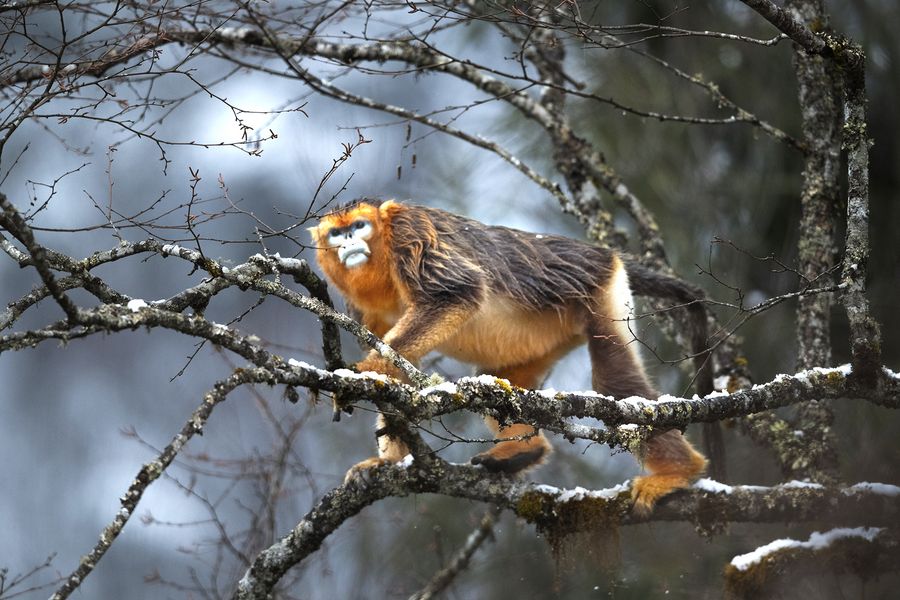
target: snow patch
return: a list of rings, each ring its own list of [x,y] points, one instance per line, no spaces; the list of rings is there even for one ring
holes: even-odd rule
[[[768,555],[786,548],[802,548],[815,551],[828,547],[836,540],[851,537],[859,537],[871,542],[881,532],[883,528],[839,528],[823,532],[813,532],[807,541],[801,541],[788,538],[775,540],[748,553],[734,557],[730,564],[740,571],[744,571],[763,560]]]
[[[359,373],[357,373],[349,369],[341,368],[343,369],[336,369],[333,373],[338,377],[350,379],[372,379],[388,383],[389,379],[386,375],[372,371],[366,371]]]
[[[654,403],[648,400],[638,396],[631,396],[617,401],[640,409],[645,407],[650,406]],[[673,398],[670,395],[669,398]]]
[[[127,304],[127,308],[136,313],[143,308],[147,308],[148,304],[142,299],[131,299]]]
[[[805,481],[793,480],[788,482],[780,484],[776,487],[787,488],[794,488],[817,489],[823,489],[823,485],[817,483]]]
[[[656,403],[663,403],[680,402],[686,399],[682,398],[668,394],[664,394],[659,396]]]
[[[418,391],[419,395],[424,397],[434,393],[456,394],[458,391],[456,384],[449,382],[443,382],[437,385],[430,386]]]
[[[290,358],[288,361],[289,366],[301,368],[306,369],[317,370],[317,368],[305,362],[296,360],[297,359]]]
[[[779,384],[792,379],[798,381],[807,381],[811,375],[826,376],[832,374],[839,374],[846,377],[851,373],[852,369],[851,364],[845,364],[840,366],[832,368],[827,368],[817,367],[807,370],[799,372],[793,375],[785,374],[779,374],[774,377],[772,381],[766,383],[756,384],[752,386],[751,390],[763,389],[772,384]]]
[[[498,379],[501,381],[505,381],[508,385],[510,381],[488,374],[482,374],[477,376],[467,377],[460,379],[460,383],[475,383],[485,385],[495,385]]]
[[[593,398],[604,398],[612,400],[613,398],[609,396],[604,396],[604,395],[592,390],[583,390],[581,391],[574,391],[569,393],[573,396],[577,396]],[[565,391],[560,393],[566,393]]]
[[[889,496],[896,496],[900,495],[900,487],[895,485],[880,483],[860,482],[844,490],[843,493],[847,495],[851,495],[860,492],[869,492]]]
[[[573,501],[580,501],[588,498],[603,499],[611,499],[615,498],[620,494],[630,489],[630,480],[609,488],[594,490],[590,490],[580,487],[576,487],[572,489],[562,489],[543,484],[534,486],[535,491],[554,496],[557,502],[563,503]]]
[[[286,257],[278,257],[276,252],[276,256],[278,259],[280,264],[285,268],[297,268],[302,267],[303,261],[299,259]]]
[[[712,493],[717,493],[730,494],[734,491],[734,487],[708,478],[702,478],[694,483],[693,488]]]
[[[290,358],[287,362],[289,366],[299,368],[315,371],[318,376],[327,376],[331,374],[343,378],[361,380],[375,380],[388,382],[389,378],[383,374],[372,371],[366,371],[361,373],[357,373],[349,369],[337,369],[331,373],[325,370],[305,362]]]

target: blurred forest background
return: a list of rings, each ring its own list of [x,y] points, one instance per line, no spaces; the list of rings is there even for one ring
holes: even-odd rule
[[[159,48],[161,65],[179,65],[180,75],[154,79],[151,97],[172,101],[146,104],[138,129],[150,126],[155,137],[189,144],[160,146],[113,120],[61,117],[84,98],[56,98],[41,110],[49,116],[22,122],[0,154],[0,190],[25,212],[43,244],[76,257],[148,236],[138,227],[79,230],[105,221],[107,207],[131,216],[151,205],[160,225],[182,226],[191,193],[204,252],[229,264],[261,251],[252,215],[275,229],[293,226],[309,209],[362,196],[401,199],[451,210],[489,223],[584,238],[584,229],[551,195],[494,155],[426,127],[325,97],[296,79],[242,66],[232,58],[284,72],[280,59],[220,44],[215,51],[188,53],[185,44]],[[70,571],[118,509],[118,499],[141,465],[176,432],[212,382],[239,364],[228,354],[171,331],[137,330],[62,344],[50,343],[0,356],[0,566],[15,575],[50,561],[24,585],[39,587]],[[224,545],[222,532],[258,548],[288,531],[322,493],[341,483],[345,469],[372,452],[372,415],[360,411],[332,424],[330,403],[285,403],[278,388],[239,391],[217,409],[205,431],[146,495],[134,520],[80,591],[85,598],[191,598],[223,596],[246,567]],[[739,288],[747,305],[797,289],[797,277],[764,256],[796,264],[802,155],[751,126],[662,122],[571,94],[566,109],[578,134],[589,139],[657,218],[673,268],[718,300],[734,302]],[[733,557],[781,536],[805,539],[814,526],[737,525],[709,538],[685,523],[630,526],[610,545],[617,560],[597,562],[555,557],[533,527],[505,513],[489,541],[449,593],[450,598],[579,598],[720,597],[722,567]],[[383,500],[344,525],[292,574],[288,598],[405,598],[427,581],[479,522],[485,506],[435,495]],[[883,362],[896,370],[900,362],[898,292],[900,288],[898,111],[894,108],[900,87],[900,38],[893,34],[898,13],[894,0],[826,2],[834,28],[860,43],[866,51],[871,147],[871,229],[870,300],[883,330]],[[312,62],[307,68],[358,93],[426,114],[435,111],[454,126],[495,141],[541,173],[555,173],[545,134],[518,113],[455,79],[381,64],[388,76]],[[790,40],[767,47],[724,39],[649,35],[635,47],[714,84],[739,105],[795,137],[801,133]],[[588,92],[646,111],[712,117],[727,116],[702,91],[634,52],[569,45],[567,74]],[[770,39],[776,31],[741,2],[625,1],[577,3],[584,19],[609,25],[647,23]],[[321,339],[315,316],[232,288],[212,301],[205,316],[261,337],[272,352],[321,366]],[[897,411],[856,402],[834,405],[843,479],[900,484]],[[529,477],[556,486],[609,487],[638,473],[634,458],[583,442],[556,441],[553,459]],[[785,302],[750,320],[738,333],[755,382],[796,371],[795,302]],[[134,298],[161,299],[203,279],[182,261],[153,256],[143,262],[111,263],[97,271]],[[433,43],[505,73],[520,69],[515,47],[492,24],[476,22],[435,31]],[[59,40],[64,19],[52,4],[19,13],[2,9],[4,77],[32,43],[13,33],[26,18],[33,40]],[[775,462],[736,429],[725,430],[730,483],[770,485],[782,480]],[[417,27],[421,16],[401,2],[366,19],[359,3],[348,3],[346,19],[332,21],[324,32],[340,40],[369,26],[371,38]],[[581,349],[555,368],[545,386],[573,391],[591,387],[586,353]],[[3,302],[13,302],[38,283],[37,275],[0,255]],[[663,392],[685,394],[688,377],[680,367],[661,363],[645,353],[648,370]],[[59,318],[59,307],[47,300],[15,324],[22,331]],[[835,309],[834,364],[849,361],[846,318]],[[239,27],[242,4],[223,2],[205,25]],[[838,580],[845,597],[878,597],[886,583]],[[282,236],[265,239],[267,252],[312,259],[312,253]],[[485,436],[480,417],[456,414],[443,425],[472,436]],[[677,354],[652,325],[641,331],[662,356]],[[438,358],[428,366],[452,378],[468,374],[467,367]],[[80,28],[114,6],[100,1],[69,23]],[[146,90],[120,84],[113,102],[137,103]],[[443,451],[450,460],[466,461],[476,450],[460,443]],[[835,582],[819,582],[796,592],[833,594]],[[345,358],[350,363],[362,354],[354,339],[344,338]],[[15,110],[15,91],[7,87],[5,117]],[[250,143],[220,147],[196,145],[240,141],[246,133]],[[73,291],[73,298],[90,306],[95,300]],[[22,598],[47,597],[43,587]],[[287,3],[260,6],[273,11]]]

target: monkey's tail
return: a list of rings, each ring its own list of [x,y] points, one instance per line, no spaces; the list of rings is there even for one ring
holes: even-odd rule
[[[708,333],[708,316],[705,304],[705,295],[702,289],[679,279],[658,272],[642,265],[633,260],[628,260],[626,266],[632,293],[646,297],[672,300],[683,307],[689,315],[689,335],[695,373],[695,387],[697,395],[703,398],[714,390],[711,354],[711,346]],[[710,461],[708,474],[715,480],[724,482],[726,478],[725,461],[725,449],[722,431],[719,422],[712,422],[703,424],[703,435],[704,449]]]

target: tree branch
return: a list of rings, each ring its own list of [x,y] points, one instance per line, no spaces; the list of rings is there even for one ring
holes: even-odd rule
[[[204,396],[203,401],[194,411],[178,433],[155,459],[143,465],[126,492],[120,499],[121,507],[111,523],[104,528],[97,543],[92,550],[79,561],[79,565],[65,580],[52,596],[50,600],[62,600],[70,596],[94,569],[129,521],[145,492],[165,471],[181,450],[194,435],[202,432],[207,421],[216,405],[223,401],[231,391],[252,380],[250,371],[239,370],[226,379],[219,382]]]
[[[796,43],[809,52],[816,54],[821,53],[827,49],[826,43],[808,29],[804,23],[796,18],[787,10],[781,8],[769,0],[740,0],[754,10],[778,29],[787,35]]]
[[[770,488],[755,486],[731,487],[704,479],[694,488],[666,497],[649,516],[631,513],[631,496],[627,484],[593,492],[583,489],[565,490],[543,485],[523,484],[501,476],[487,475],[477,467],[436,463],[427,468],[414,464],[407,466],[389,466],[372,470],[365,489],[346,484],[331,491],[283,538],[260,553],[239,583],[234,598],[238,600],[266,599],[286,572],[319,548],[325,538],[371,503],[389,496],[405,496],[411,493],[435,493],[493,503],[512,510],[543,531],[562,536],[594,527],[606,527],[660,521],[687,521],[712,531],[728,523],[739,522],[796,522],[826,520],[836,523],[892,524],[900,515],[900,487],[877,484],[861,484],[841,489],[833,489],[813,484],[794,483]]]
[[[36,242],[31,228],[5,195],[0,192],[0,225],[23,244],[30,254],[33,265],[52,296],[63,310],[71,324],[76,325],[78,317],[78,309],[57,282],[51,271],[47,262],[47,252],[45,248]]]
[[[855,377],[859,378],[865,385],[872,385],[877,381],[881,350],[880,330],[878,324],[870,315],[866,289],[869,253],[869,171],[868,149],[869,143],[866,114],[865,69],[865,55],[860,47],[851,47],[843,53],[844,81],[844,137],[847,154],[848,180],[847,222],[845,250],[841,277],[846,289],[843,299],[850,324],[850,337]]]
[[[496,506],[491,506],[481,520],[478,526],[467,538],[464,545],[454,556],[445,567],[435,574],[424,588],[411,596],[409,600],[430,600],[445,590],[460,573],[467,568],[472,556],[493,533],[494,523],[502,511]]]

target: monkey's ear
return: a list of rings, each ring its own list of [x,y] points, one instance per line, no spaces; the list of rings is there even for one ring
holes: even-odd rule
[[[313,227],[308,227],[307,230],[311,235],[312,239],[314,242],[318,242],[320,239],[319,227],[318,225]]]
[[[390,222],[393,217],[397,212],[401,211],[404,207],[393,199],[383,202],[378,209],[379,216],[382,221]]]

